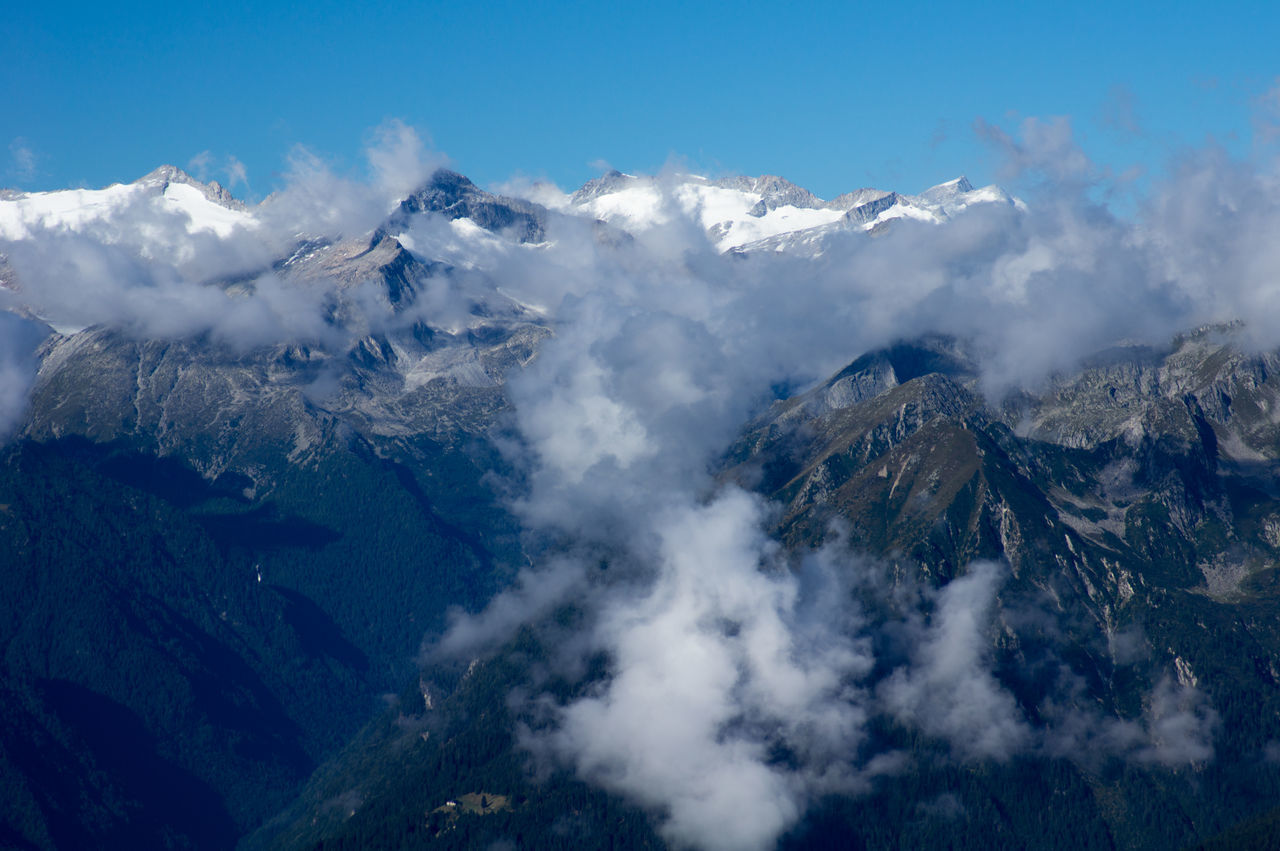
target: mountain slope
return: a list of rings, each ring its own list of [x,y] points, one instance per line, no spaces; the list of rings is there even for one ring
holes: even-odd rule
[[[838,539],[883,560],[889,586],[856,592],[866,612],[886,631],[872,634],[884,661],[870,681],[883,696],[896,680],[895,624],[918,591],[911,577],[920,571],[926,586],[947,587],[970,574],[977,559],[1002,559],[1010,567],[990,634],[993,673],[1042,744],[1010,759],[978,762],[954,758],[956,745],[887,714],[873,724],[869,749],[907,755],[909,770],[889,772],[857,795],[831,794],[781,843],[785,847],[894,847],[948,843],[951,847],[1158,848],[1195,842],[1270,809],[1280,769],[1263,755],[1280,734],[1273,672],[1280,669],[1280,631],[1268,625],[1275,602],[1275,546],[1268,522],[1274,499],[1256,487],[1264,472],[1226,462],[1219,445],[1250,446],[1254,465],[1277,456],[1270,428],[1250,413],[1267,407],[1277,394],[1271,355],[1243,355],[1212,331],[1180,339],[1164,354],[1110,352],[1102,364],[1062,379],[1044,394],[993,407],[977,390],[972,363],[954,342],[934,337],[870,353],[808,393],[779,403],[748,426],[726,458],[724,475],[759,489],[780,503],[776,535],[797,555]],[[357,756],[351,752],[326,769],[287,818],[293,827],[272,835],[279,847],[325,847],[402,842],[405,847],[447,847],[460,835],[555,847],[549,828],[570,814],[559,794],[572,775],[542,773],[537,757],[506,738],[515,711],[533,729],[546,722],[535,707],[503,695],[539,692],[558,702],[591,692],[610,665],[605,659],[580,681],[526,683],[577,614],[572,604],[471,667],[460,683],[447,667],[428,668],[392,715],[367,732]],[[521,802],[501,819],[474,815],[462,835],[437,814],[471,786]],[[1081,399],[1116,386],[1115,377],[1155,370],[1162,381],[1130,382],[1123,421]],[[430,781],[398,783],[400,739],[415,734],[409,766],[431,766]],[[588,807],[573,810],[585,831],[608,830],[610,815]],[[460,708],[478,688],[487,695],[479,705],[508,706],[498,717]],[[352,801],[350,817],[315,820],[331,800]],[[614,822],[614,841],[646,843],[645,832]],[[1198,399],[1241,398],[1242,415]]]

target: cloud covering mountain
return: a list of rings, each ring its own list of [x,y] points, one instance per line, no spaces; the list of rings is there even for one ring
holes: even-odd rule
[[[836,543],[808,552],[788,552],[770,534],[777,509],[720,476],[720,459],[745,422],[779,396],[824,378],[868,350],[933,333],[955,338],[973,352],[981,390],[994,404],[1076,367],[1088,356],[1121,342],[1160,345],[1190,327],[1244,320],[1243,339],[1258,349],[1280,346],[1276,243],[1280,206],[1271,175],[1213,149],[1188,153],[1129,220],[1098,204],[1098,177],[1064,124],[1029,121],[1020,139],[991,136],[1030,189],[1021,205],[1002,192],[948,185],[849,217],[886,194],[847,199],[845,209],[757,182],[711,181],[678,174],[608,180],[571,197],[546,191],[519,211],[538,220],[540,235],[429,209],[392,214],[441,164],[405,126],[388,125],[371,146],[366,182],[334,175],[315,157],[299,151],[284,191],[245,211],[178,179],[115,187],[57,217],[36,196],[0,199],[0,250],[7,259],[0,344],[0,429],[18,426],[44,334],[106,324],[143,339],[202,336],[238,351],[301,341],[344,354],[371,331],[425,323],[456,330],[475,318],[478,301],[505,299],[552,329],[533,360],[505,378],[510,410],[502,445],[512,469],[511,508],[520,520],[533,565],[481,613],[459,616],[432,654],[482,654],[528,623],[570,602],[585,610],[585,630],[565,642],[565,661],[602,652],[610,674],[578,700],[544,703],[548,726],[527,732],[525,747],[660,812],[665,836],[677,844],[709,848],[769,848],[826,791],[858,792],[880,774],[903,770],[903,754],[871,745],[873,719],[887,717],[947,743],[956,760],[998,760],[1030,752],[1084,759],[1099,749],[1118,758],[1171,766],[1212,760],[1215,712],[1193,685],[1165,677],[1152,686],[1142,713],[1119,721],[1079,705],[1067,662],[1051,695],[1059,713],[1034,722],[993,670],[992,637],[1013,615],[1002,608],[1003,567],[978,561],[943,587],[886,579],[887,566]],[[373,238],[379,228],[433,268],[416,303],[399,309],[363,283],[291,274],[290,261],[324,241]]]

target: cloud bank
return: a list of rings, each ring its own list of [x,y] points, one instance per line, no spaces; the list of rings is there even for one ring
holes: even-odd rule
[[[1268,224],[1278,213],[1264,177],[1206,150],[1153,195],[1138,222],[1120,220],[1092,199],[1100,173],[1075,146],[1066,122],[1032,122],[1018,139],[998,137],[1016,173],[1039,181],[1028,210],[993,206],[973,208],[941,228],[904,221],[877,238],[836,230],[810,255],[724,257],[711,250],[701,229],[669,202],[664,222],[607,253],[569,224],[553,234],[554,247],[531,256],[493,258],[489,271],[520,299],[550,306],[557,332],[534,363],[509,383],[527,491],[515,507],[528,528],[556,541],[593,542],[629,580],[598,586],[585,566],[573,576],[573,600],[589,599],[594,619],[584,650],[605,652],[613,674],[589,695],[559,707],[553,732],[529,736],[531,750],[557,755],[585,776],[660,812],[664,836],[679,845],[712,848],[769,848],[815,796],[831,789],[858,790],[877,773],[901,765],[901,754],[868,750],[869,718],[886,717],[944,743],[959,760],[1004,760],[1028,753],[1084,759],[1086,753],[1172,766],[1211,760],[1215,715],[1199,691],[1159,680],[1140,719],[1123,720],[1084,708],[1063,665],[1056,716],[1035,724],[994,673],[993,638],[1002,623],[1000,566],[980,562],[941,590],[926,589],[890,623],[871,626],[848,585],[876,586],[874,563],[833,552],[812,555],[795,571],[766,534],[770,509],[738,490],[716,484],[709,471],[745,417],[776,389],[823,377],[865,350],[928,332],[952,333],[977,347],[985,390],[997,398],[1011,388],[1034,385],[1116,341],[1161,343],[1187,327],[1246,315],[1270,300]],[[886,676],[872,673],[879,660],[870,650],[888,629],[901,659]],[[509,625],[519,601],[508,595],[495,605]],[[1258,345],[1280,342],[1276,328],[1255,327]],[[485,630],[465,618],[460,624],[472,647]],[[536,587],[536,570],[520,586]]]

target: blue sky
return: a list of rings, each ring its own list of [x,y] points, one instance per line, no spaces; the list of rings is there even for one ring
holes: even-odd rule
[[[517,176],[545,177],[569,189],[598,174],[603,162],[626,171],[654,171],[671,160],[702,173],[778,173],[826,197],[865,185],[911,192],[964,173],[977,183],[1000,179],[997,157],[972,129],[979,119],[1013,131],[1024,117],[1070,116],[1077,139],[1091,157],[1118,173],[1135,166],[1152,175],[1181,150],[1212,138],[1242,158],[1258,153],[1254,122],[1280,71],[1280,14],[1273,4],[1127,4],[1122,10],[1095,3],[917,3],[699,4],[361,3],[317,1],[306,4],[224,2],[206,10],[179,3],[10,4],[0,41],[0,186],[41,189],[132,180],[162,163],[189,166],[227,182],[233,160],[243,164],[247,183],[235,186],[238,196],[261,197],[280,183],[288,152],[300,144],[354,174],[372,130],[389,119],[405,120],[482,186]]]

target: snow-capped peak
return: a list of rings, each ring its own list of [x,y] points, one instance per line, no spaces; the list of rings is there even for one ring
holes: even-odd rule
[[[946,220],[973,204],[990,203],[1015,204],[1015,200],[1002,189],[994,184],[975,189],[965,176],[960,177],[932,187],[917,196],[904,199],[920,208],[927,210],[940,220]]]
[[[207,231],[226,237],[237,227],[256,227],[257,222],[242,202],[235,199],[218,183],[203,184],[174,166],[162,166],[132,183],[111,185],[101,189],[72,189],[47,192],[7,192],[0,199],[0,239],[15,240],[24,239],[41,230],[79,231],[100,224],[110,224],[126,218],[141,207],[151,214],[184,218],[188,233]]]
[[[585,184],[570,197],[571,204],[580,205],[588,204],[591,200],[600,196],[620,192],[639,179],[615,170],[610,170],[598,178],[592,179]]]
[[[163,165],[136,181],[137,185],[158,186],[162,194],[171,184],[186,185],[199,190],[204,197],[211,202],[230,209],[242,211],[247,209],[245,204],[234,196],[216,180],[203,183],[176,166]]]
[[[779,240],[794,235],[814,234],[835,228],[870,230],[889,220],[905,218],[937,223],[944,222],[972,204],[1016,202],[996,185],[975,189],[964,176],[936,185],[913,197],[865,187],[827,201],[778,176],[740,176],[711,180],[694,174],[670,178],[644,178],[612,171],[586,184],[570,197],[570,208],[631,230],[643,230],[666,223],[677,210],[698,220],[722,252],[764,244],[782,246]]]

